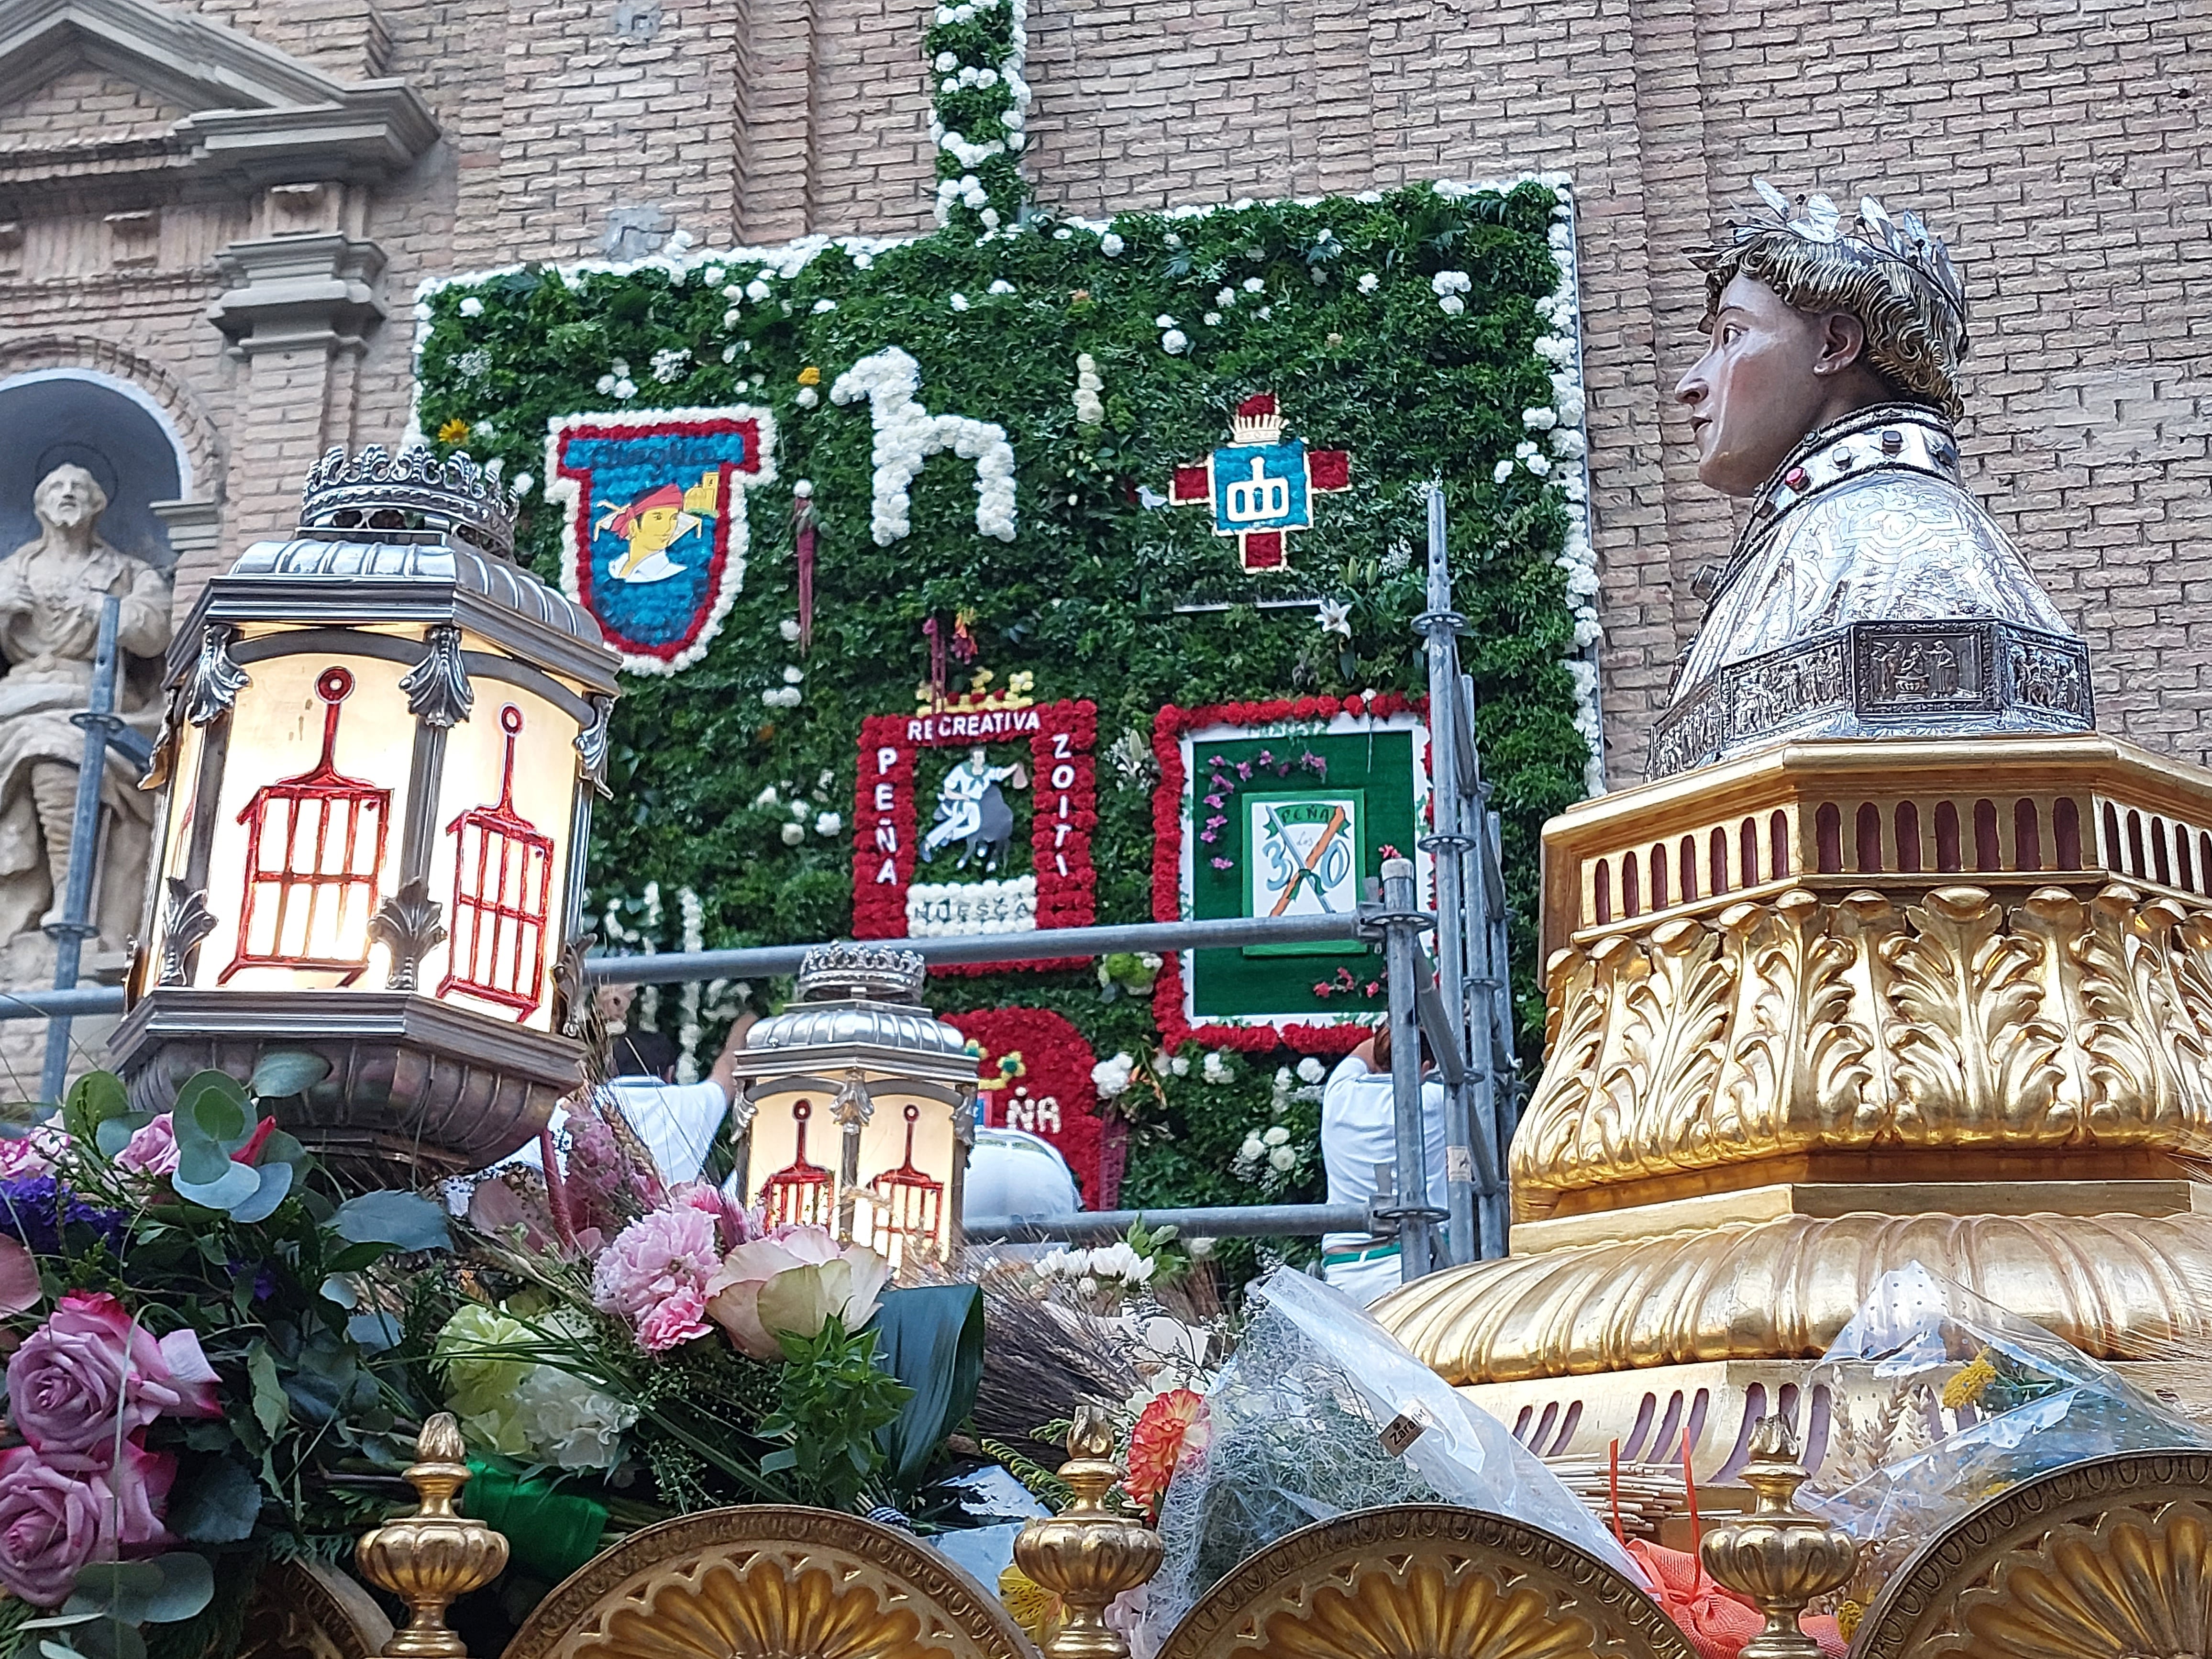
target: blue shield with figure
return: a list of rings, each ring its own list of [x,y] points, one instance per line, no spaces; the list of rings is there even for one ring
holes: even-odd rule
[[[774,478],[774,416],[765,408],[741,406],[719,410],[653,410],[562,416],[550,422],[546,471],[546,495],[563,505],[563,586],[568,593],[594,617],[607,641],[633,672],[672,673],[701,658],[742,583],[747,545],[745,491]]]

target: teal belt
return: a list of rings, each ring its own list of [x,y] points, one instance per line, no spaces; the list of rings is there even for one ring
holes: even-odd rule
[[[1324,1267],[1356,1265],[1399,1256],[1401,1247],[1397,1242],[1358,1249],[1348,1249],[1324,1251],[1321,1259]]]

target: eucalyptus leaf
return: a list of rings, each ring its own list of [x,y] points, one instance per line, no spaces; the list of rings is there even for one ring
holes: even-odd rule
[[[264,1164],[253,1170],[258,1180],[258,1189],[241,1201],[228,1206],[233,1221],[251,1224],[264,1220],[274,1212],[292,1188],[295,1168],[288,1163]]]
[[[244,1091],[236,1079],[220,1071],[203,1070],[187,1079],[179,1091],[173,1113],[180,1142],[187,1133],[197,1133],[230,1149],[242,1143],[252,1120]]]
[[[261,1172],[251,1167],[226,1161],[222,1176],[210,1183],[187,1180],[181,1167],[172,1177],[172,1186],[180,1197],[209,1208],[228,1211],[257,1195],[261,1187]]]
[[[340,1205],[331,1224],[340,1237],[355,1243],[386,1243],[403,1250],[447,1249],[451,1246],[446,1212],[439,1204],[416,1194],[396,1190],[382,1190],[362,1194]]]
[[[276,1099],[297,1095],[323,1080],[332,1070],[330,1062],[321,1055],[301,1050],[276,1050],[264,1054],[255,1066],[249,1086],[252,1095],[262,1099]]]
[[[153,1114],[131,1113],[102,1119],[97,1126],[94,1138],[94,1143],[103,1156],[112,1160],[120,1154],[138,1130],[152,1121]]]
[[[197,1136],[179,1142],[178,1170],[173,1173],[183,1181],[205,1186],[219,1182],[234,1165],[226,1151],[212,1141]]]
[[[112,1073],[98,1071],[87,1073],[69,1090],[62,1111],[63,1126],[74,1138],[91,1139],[99,1124],[111,1117],[122,1116],[131,1109],[122,1081]]]
[[[356,1315],[347,1322],[348,1336],[367,1352],[380,1352],[397,1346],[403,1334],[398,1320],[388,1311],[375,1311]]]

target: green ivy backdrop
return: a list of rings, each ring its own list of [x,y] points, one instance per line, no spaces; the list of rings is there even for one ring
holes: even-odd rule
[[[1090,698],[1098,705],[1097,913],[1102,922],[1151,918],[1150,770],[1114,760],[1141,753],[1160,705],[1424,686],[1417,639],[1425,483],[1442,479],[1485,765],[1501,811],[1516,915],[1534,917],[1540,824],[1583,794],[1588,748],[1577,724],[1575,605],[1563,563],[1576,463],[1580,394],[1560,373],[1563,192],[1534,181],[1504,191],[1416,186],[1379,196],[1065,225],[1043,214],[980,239],[971,223],[901,243],[854,241],[653,260],[623,269],[527,267],[431,286],[421,300],[420,423],[445,447],[499,459],[510,477],[541,472],[548,418],[579,411],[764,403],[777,415],[779,483],[752,492],[750,551],[740,594],[705,659],[672,678],[631,678],[614,720],[610,800],[595,817],[593,910],[672,949],[679,943],[678,891],[696,894],[691,930],[709,946],[834,938],[850,923],[852,788],[862,716],[910,710],[930,664],[924,621],[966,615],[996,684],[1028,671],[1036,699]],[[1137,1056],[1141,1075],[1121,1101],[1138,1126],[1124,1197],[1139,1205],[1231,1201],[1252,1191],[1233,1168],[1255,1128],[1291,1122],[1303,1152],[1274,1196],[1317,1195],[1312,1107],[1269,1056],[1176,1067],[1157,1059],[1148,999],[1086,971],[939,979],[940,1006],[1044,1006],[1067,1015],[1105,1056]],[[1315,529],[1291,536],[1288,571],[1248,577],[1202,509],[1159,505],[1174,469],[1226,442],[1229,411],[1256,392],[1277,394],[1289,434],[1352,453],[1352,489],[1316,500]],[[857,359],[895,344],[919,361],[927,408],[1003,424],[1017,456],[1018,532],[1010,544],[977,535],[974,466],[948,453],[931,459],[912,487],[912,532],[884,547],[871,538],[872,425],[865,401],[838,407],[829,389]],[[815,632],[808,654],[797,645],[791,486],[810,480],[819,533]],[[542,575],[558,580],[558,517],[534,481],[526,492],[522,546]],[[762,988],[722,988],[686,1020],[706,1056],[741,994],[764,1002]],[[1322,629],[1314,606],[1257,610],[1257,599],[1312,596],[1348,605],[1350,637]],[[1529,1036],[1540,1012],[1529,929],[1516,930],[1515,970]],[[1103,384],[1079,404],[1079,356]],[[1230,608],[1179,614],[1194,599]]]

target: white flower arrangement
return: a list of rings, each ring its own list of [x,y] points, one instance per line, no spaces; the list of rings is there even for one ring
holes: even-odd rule
[[[1105,411],[1101,395],[1104,383],[1097,370],[1096,360],[1087,352],[1077,357],[1077,381],[1073,401],[1078,424],[1089,427],[1103,425]]]
[[[932,415],[915,398],[921,384],[919,366],[908,353],[890,346],[862,359],[834,382],[831,400],[841,406],[866,396],[875,429],[871,530],[876,544],[887,547],[911,530],[909,486],[927,457],[948,448],[976,465],[977,532],[1009,543],[1016,535],[1015,457],[1002,426],[954,415]]]
[[[695,1084],[700,1076],[697,1053],[702,1036],[700,1017],[703,986],[695,980],[682,986],[679,1000],[678,1055],[676,1080],[682,1084]],[[679,888],[678,895],[680,922],[680,948],[688,954],[704,949],[702,905],[696,890],[687,886]]]
[[[1030,932],[1036,928],[1036,878],[1032,874],[971,883],[913,883],[906,889],[908,936],[916,938],[982,933],[1000,934]]]
[[[1119,1052],[1110,1058],[1095,1064],[1091,1073],[1093,1085],[1102,1101],[1114,1099],[1127,1092],[1133,1085],[1136,1066],[1134,1058],[1126,1052]]]

